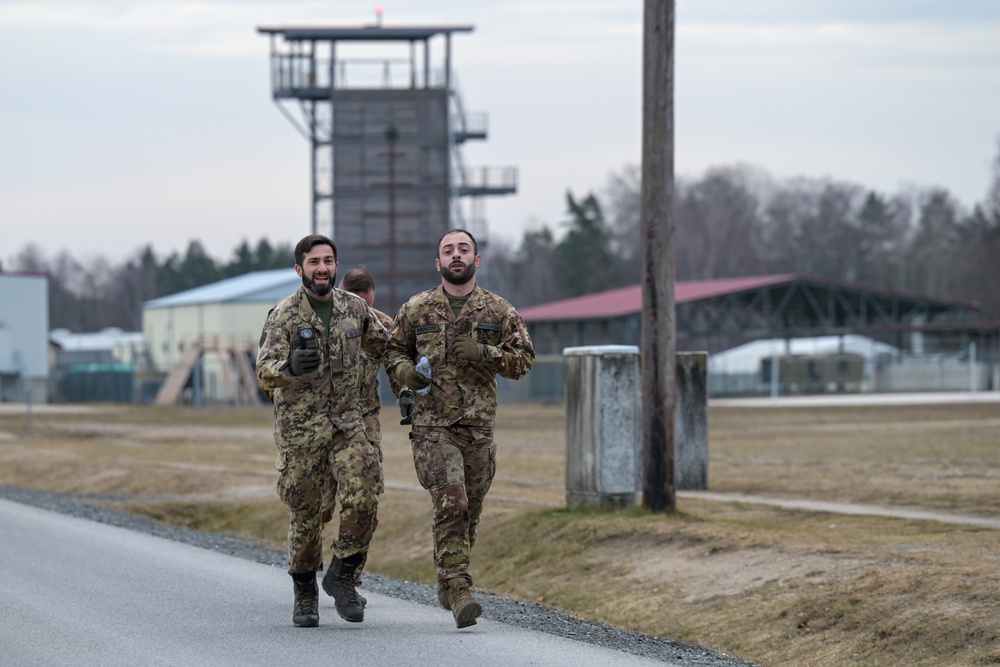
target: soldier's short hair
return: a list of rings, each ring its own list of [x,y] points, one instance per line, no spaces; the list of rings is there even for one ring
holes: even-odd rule
[[[447,236],[454,233],[462,233],[468,236],[472,242],[474,251],[474,254],[478,254],[478,245],[476,240],[472,233],[466,229],[454,228],[445,232],[439,239],[437,245],[439,255],[440,253],[441,241]]]
[[[356,294],[374,291],[375,287],[375,280],[364,266],[360,266],[351,269],[343,276],[341,284],[341,289]]]
[[[314,247],[318,245],[328,245],[332,247],[335,261],[337,260],[337,256],[338,248],[334,241],[325,235],[313,234],[305,237],[300,240],[295,247],[295,264],[301,266],[305,255]]]

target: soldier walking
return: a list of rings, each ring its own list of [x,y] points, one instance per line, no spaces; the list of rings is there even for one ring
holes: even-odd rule
[[[414,296],[401,307],[394,321],[387,352],[386,370],[401,384],[415,390],[430,388],[424,396],[417,390],[410,437],[416,472],[421,484],[430,494],[434,510],[433,535],[439,602],[452,611],[458,629],[474,625],[481,612],[481,605],[471,592],[473,581],[468,568],[485,497],[494,477],[496,465],[495,418],[497,407],[496,375],[518,380],[529,372],[534,362],[534,350],[522,319],[510,303],[477,285],[474,274],[481,263],[476,241],[469,231],[454,229],[440,238],[435,263],[442,277],[442,285]],[[414,364],[426,356],[431,368],[430,380],[417,372]]]
[[[363,622],[364,610],[355,590],[355,573],[364,560],[377,522],[377,504],[384,484],[379,451],[366,432],[359,392],[363,353],[377,359],[384,355],[388,332],[364,301],[334,287],[337,268],[337,245],[322,234],[304,237],[295,247],[295,268],[303,283],[297,291],[277,304],[269,313],[263,328],[255,370],[261,390],[272,396],[275,412],[274,437],[277,449],[278,495],[291,511],[288,535],[288,557],[294,592],[293,623],[301,627],[316,627],[319,621],[316,573],[323,564],[322,541],[323,490],[332,476],[337,485],[336,498],[340,505],[338,536],[333,541],[331,562],[323,581],[324,590],[334,598],[338,615],[350,622]]]

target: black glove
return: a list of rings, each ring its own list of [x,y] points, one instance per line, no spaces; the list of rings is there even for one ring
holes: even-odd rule
[[[411,366],[403,372],[402,377],[403,384],[410,389],[417,390],[423,389],[427,387],[431,384],[431,380],[416,372],[415,368]]]
[[[313,349],[294,349],[290,361],[290,372],[295,376],[300,376],[315,371],[320,364],[321,360],[319,350]]]
[[[472,338],[464,336],[460,336],[453,341],[450,351],[454,357],[476,363],[481,362],[484,358],[484,346],[475,342]]]
[[[415,398],[413,392],[408,390],[404,390],[400,393],[399,400],[399,404],[401,415],[403,418],[400,422],[401,425],[412,424],[412,417],[415,405]]]

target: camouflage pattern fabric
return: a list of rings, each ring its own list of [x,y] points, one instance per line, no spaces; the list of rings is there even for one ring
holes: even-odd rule
[[[379,449],[367,438],[361,405],[360,386],[363,363],[362,352],[378,359],[384,354],[388,333],[361,298],[334,288],[332,295],[332,315],[328,331],[311,308],[303,287],[271,309],[264,326],[255,370],[261,390],[273,396],[275,415],[274,437],[277,448],[278,494],[292,511],[288,539],[290,574],[317,571],[322,561],[321,539],[323,490],[331,476],[337,483],[336,497],[341,504],[339,533],[331,548],[340,559],[367,550],[375,526],[378,497],[383,485]],[[292,350],[307,340],[316,340],[322,361],[316,371],[299,377],[293,376],[288,368]]]
[[[365,431],[371,444],[376,450],[380,463],[383,461],[379,417],[378,411],[364,415]],[[329,523],[332,519],[332,515],[336,501],[337,484],[335,479],[331,476],[324,487],[323,494],[323,525]],[[384,491],[384,487],[380,486],[378,490],[380,496]]]
[[[410,437],[416,471],[421,485],[430,493],[434,511],[434,558],[439,583],[458,576],[471,580],[468,570],[483,503],[496,471],[496,445],[493,436],[497,406],[496,374],[516,380],[530,372],[535,356],[528,331],[520,315],[506,300],[477,286],[456,316],[441,286],[414,296],[402,306],[392,324],[385,368],[398,384],[421,356],[427,356],[432,370],[430,392],[424,396],[417,394]],[[449,348],[459,336],[467,336],[483,346],[484,359],[479,363],[453,357]]]
[[[321,514],[324,490],[329,479],[336,479],[337,500],[340,504],[338,535],[331,545],[333,554],[342,559],[360,552],[366,552],[377,524],[378,491],[383,485],[381,465],[375,448],[362,430],[349,439],[337,432],[330,446],[290,447],[279,446],[277,461],[278,477],[277,488],[279,497],[291,510],[288,538],[289,573],[316,572],[323,565]]]
[[[399,384],[403,379],[402,373],[423,356],[427,356],[432,369],[431,390],[426,396],[417,395],[413,418],[413,426],[448,426],[454,424],[492,427],[495,422],[497,399],[496,375],[517,380],[530,372],[535,356],[526,326],[517,311],[504,299],[478,286],[471,294],[459,315],[454,315],[441,286],[414,296],[402,306],[393,323],[387,354],[386,371]],[[468,336],[484,346],[485,359],[479,364],[453,358],[448,349],[458,336]]]
[[[450,428],[432,427],[414,427],[410,436],[415,467],[418,479],[431,496],[434,512],[433,534],[435,566],[439,583],[458,576],[472,581],[468,571],[485,497],[490,487],[496,471],[496,446],[491,427],[454,426]]]
[[[361,375],[360,392],[360,400],[363,413],[362,420],[369,440],[377,449],[380,461],[382,461],[380,418],[380,406],[378,376],[382,363],[382,358],[375,358],[362,350],[363,369]],[[331,477],[324,491],[322,524],[325,525],[331,521],[335,507],[337,486],[335,480]],[[392,318],[377,309],[372,308],[372,314],[388,329],[392,323]]]
[[[363,362],[360,385],[360,396],[362,411],[365,416],[373,413],[377,416],[381,406],[379,395],[379,389],[378,376],[384,360],[384,355],[373,356],[363,351],[362,358]],[[391,330],[392,322],[392,317],[372,307],[371,311],[387,331]],[[374,442],[381,442],[380,433],[369,433],[369,438]],[[398,387],[391,382],[394,393],[398,396]]]

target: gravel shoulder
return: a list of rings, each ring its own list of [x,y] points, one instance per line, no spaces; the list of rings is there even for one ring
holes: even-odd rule
[[[755,667],[750,663],[698,646],[621,630],[595,622],[578,619],[548,606],[486,593],[477,595],[483,604],[483,616],[488,619],[589,643],[673,664],[682,664],[688,667]],[[101,499],[89,496],[53,493],[0,485],[0,497],[16,502],[149,534],[283,569],[287,566],[286,554],[252,541],[232,536],[166,525],[114,510],[100,504]],[[398,580],[373,574],[365,574],[364,589],[430,606],[437,606],[436,588],[430,585]]]

